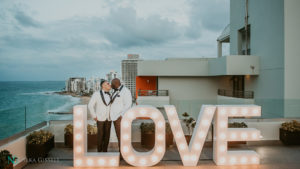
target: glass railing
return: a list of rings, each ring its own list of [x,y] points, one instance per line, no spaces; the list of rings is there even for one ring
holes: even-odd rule
[[[169,96],[168,90],[138,90],[138,96]]]
[[[39,108],[44,106],[45,105],[36,104],[32,104],[30,105],[22,106],[14,108],[4,110],[0,110],[0,140],[7,138],[21,132],[25,131],[25,130],[34,126],[41,123],[42,122],[52,120],[72,120],[73,118],[72,113],[66,114],[50,114],[50,113]]]
[[[232,90],[218,89],[218,95],[232,97],[241,98],[245,98],[250,99],[254,98],[254,92],[252,91],[244,91]]]

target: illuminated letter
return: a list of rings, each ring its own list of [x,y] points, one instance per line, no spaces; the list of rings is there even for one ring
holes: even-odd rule
[[[234,106],[228,105],[217,106],[217,111],[215,119],[214,134],[213,157],[214,160],[217,165],[228,165],[259,164],[259,158],[258,154],[254,151],[245,150],[243,151],[227,151],[227,141],[255,141],[260,140],[260,131],[256,129],[252,128],[228,128],[228,117],[244,117],[261,116],[261,106],[249,105]]]
[[[169,120],[172,131],[175,137],[175,141],[181,158],[184,166],[196,166],[198,162],[205,140],[207,134],[216,108],[216,106],[212,106],[206,105],[202,106],[192,137],[188,147],[178,116],[175,106],[171,105],[164,106],[164,107]]]
[[[165,121],[163,116],[159,110],[154,107],[150,106],[136,106],[127,111],[123,116],[121,123],[121,152],[123,157],[125,161],[134,166],[151,166],[156,164],[163,158],[165,151]],[[147,152],[138,152],[133,149],[131,141],[131,127],[132,121],[137,117],[150,117],[154,121],[155,125],[155,146],[151,151]]]
[[[76,105],[73,109],[74,114],[73,115],[73,121],[74,125],[73,132],[74,130],[73,138],[74,142],[73,146],[74,162],[74,167],[93,167],[114,166],[119,166],[119,152],[104,152],[106,153],[100,152],[87,152],[87,106],[85,105]]]

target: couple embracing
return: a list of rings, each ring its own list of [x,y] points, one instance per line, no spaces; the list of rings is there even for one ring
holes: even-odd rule
[[[92,117],[97,123],[97,133],[98,131],[97,138],[98,142],[97,143],[97,148],[98,152],[107,152],[110,137],[111,125],[112,121],[117,135],[119,149],[120,151],[120,128],[121,120],[123,115],[132,105],[132,96],[130,90],[120,83],[120,79],[116,78],[111,81],[111,84],[105,80],[101,81],[100,85],[102,90],[94,92],[88,104],[88,108]]]

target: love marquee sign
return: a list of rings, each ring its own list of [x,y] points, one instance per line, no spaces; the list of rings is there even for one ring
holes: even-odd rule
[[[229,151],[227,148],[227,141],[256,141],[260,140],[260,131],[253,128],[228,128],[228,117],[248,117],[261,116],[261,107],[254,105],[203,105],[199,114],[195,128],[189,146],[186,141],[184,134],[175,106],[171,105],[164,106],[175,140],[182,161],[184,166],[196,166],[198,162],[210,125],[214,119],[213,157],[214,162],[218,165],[236,165],[259,164],[260,160],[258,154],[254,151],[247,150],[241,151]],[[135,106],[126,112],[123,117],[121,123],[121,152],[123,157],[126,162],[134,166],[152,166],[160,162],[164,155],[165,151],[165,120],[161,112],[153,106]],[[87,121],[87,105],[76,105],[74,108],[74,144],[73,148],[74,156],[74,167],[104,167],[119,166],[119,152],[87,152],[87,131],[86,127]],[[131,142],[131,122],[138,117],[149,117],[155,122],[155,145],[153,149],[147,152],[138,152],[133,149]]]

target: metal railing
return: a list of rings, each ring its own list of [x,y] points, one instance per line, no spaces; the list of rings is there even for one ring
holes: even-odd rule
[[[250,99],[254,98],[254,92],[252,91],[239,91],[235,90],[237,91],[232,90],[218,89],[218,95],[232,97],[239,98],[243,98]]]
[[[138,96],[169,96],[168,90],[138,90]]]

